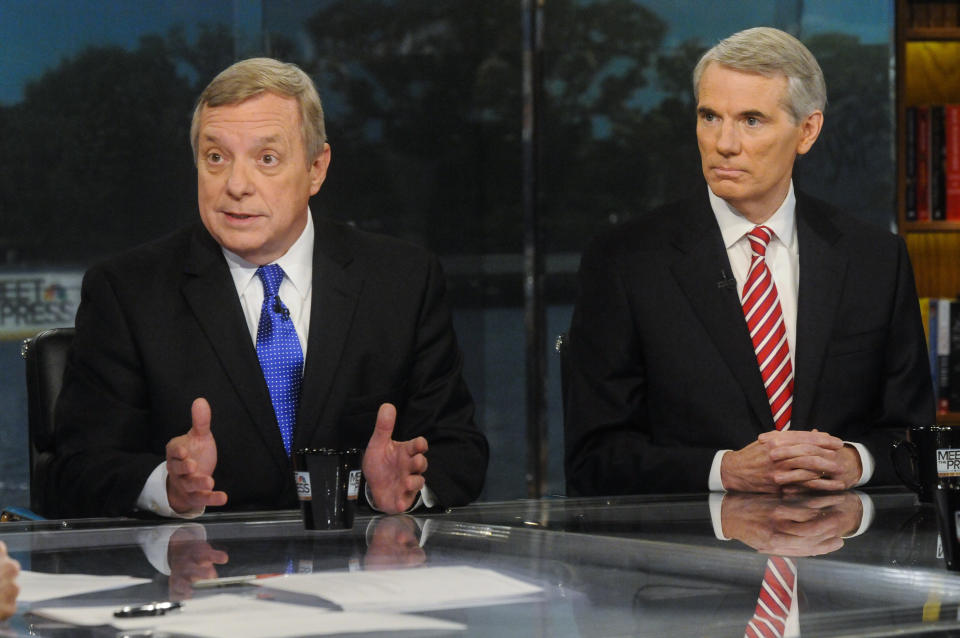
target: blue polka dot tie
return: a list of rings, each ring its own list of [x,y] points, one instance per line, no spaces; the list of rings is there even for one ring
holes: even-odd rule
[[[257,273],[263,285],[264,297],[256,338],[256,350],[269,392],[286,453],[290,455],[294,428],[301,390],[303,363],[303,354],[297,334],[288,309],[279,298],[278,291],[285,274],[279,265],[273,264],[257,268]]]

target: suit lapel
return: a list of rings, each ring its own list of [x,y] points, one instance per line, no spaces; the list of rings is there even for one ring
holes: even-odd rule
[[[315,237],[311,313],[305,370],[295,440],[300,446],[314,439],[314,433],[321,424],[350,328],[353,323],[363,281],[351,250],[342,236],[342,229],[329,221],[315,218]]]
[[[796,217],[799,247],[800,273],[798,297],[796,346],[795,360],[796,366],[793,411],[793,423],[804,429],[810,426],[808,422],[825,356],[841,295],[848,258],[835,247],[841,234],[830,218],[832,214],[801,193],[797,193]]]
[[[672,242],[679,252],[679,258],[672,264],[671,269],[677,281],[721,356],[742,389],[749,404],[761,424],[761,429],[773,429],[772,416],[739,299],[720,231],[705,194],[686,211],[675,218],[679,222]],[[718,285],[721,281],[730,282],[722,286]]]
[[[191,248],[185,264],[186,277],[182,292],[227,375],[271,454],[281,468],[286,468],[288,463],[282,444],[268,392],[243,314],[235,286],[219,246],[205,230],[199,227],[191,242]],[[212,405],[214,421],[216,418],[216,407]]]

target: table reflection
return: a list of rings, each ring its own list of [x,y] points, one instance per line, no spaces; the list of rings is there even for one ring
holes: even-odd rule
[[[41,526],[0,531],[14,556],[35,572],[142,575],[150,582],[120,590],[73,596],[68,604],[115,604],[169,599],[198,601],[221,592],[253,597],[303,605],[323,605],[317,598],[247,584],[216,589],[196,589],[197,580],[261,574],[308,574],[379,575],[387,572],[429,574],[432,568],[458,566],[486,569],[537,587],[541,594],[518,601],[488,601],[479,606],[443,606],[426,599],[398,613],[425,616],[466,627],[445,635],[484,636],[743,636],[748,622],[755,616],[770,557],[789,557],[788,568],[796,570],[795,617],[784,617],[784,635],[895,635],[960,629],[956,613],[960,600],[960,575],[947,571],[938,549],[935,511],[902,491],[871,491],[784,496],[725,494],[603,499],[553,499],[479,504],[441,514],[358,517],[353,531],[307,533],[292,513],[256,513],[243,517],[211,516],[184,523],[137,524],[115,521],[90,530],[87,523],[68,521],[64,530]],[[21,605],[9,628],[16,635],[70,635],[28,615],[31,605]],[[62,599],[32,605],[67,604]]]
[[[873,511],[869,496],[862,493],[842,492],[821,494],[780,496],[763,494],[726,494],[722,496],[721,513],[721,529],[724,537],[738,540],[759,552],[791,557],[818,556],[838,550],[844,545],[844,538],[867,531],[862,527],[864,510]]]

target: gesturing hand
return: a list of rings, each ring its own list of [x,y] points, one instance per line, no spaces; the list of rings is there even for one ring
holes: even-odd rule
[[[16,610],[16,600],[19,593],[19,587],[15,581],[20,571],[20,564],[15,560],[8,557],[6,545],[0,540],[0,620],[5,620],[14,614]]]
[[[380,406],[374,431],[370,439],[363,458],[362,470],[376,507],[385,513],[392,514],[406,511],[413,504],[418,492],[423,488],[425,481],[422,475],[427,468],[427,460],[425,456],[428,446],[426,439],[421,437],[401,442],[391,440],[396,419],[396,408],[392,404],[386,403]]]
[[[170,507],[175,511],[182,514],[201,510],[207,506],[221,506],[227,502],[227,494],[222,491],[213,491],[214,481],[212,476],[217,460],[217,453],[214,438],[210,430],[211,412],[208,402],[203,398],[197,398],[191,406],[192,428],[185,434],[171,439],[166,446],[167,482],[167,494]]]

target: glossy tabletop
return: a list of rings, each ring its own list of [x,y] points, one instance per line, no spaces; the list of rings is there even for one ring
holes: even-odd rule
[[[531,636],[741,636],[756,607],[768,555],[791,556],[797,575],[796,619],[802,636],[960,635],[960,574],[946,570],[934,507],[919,504],[912,493],[893,489],[827,496],[783,499],[762,496],[700,495],[534,500],[477,504],[443,513],[414,517],[358,517],[352,531],[305,532],[295,511],[207,516],[187,523],[123,520],[87,520],[0,524],[0,538],[27,571],[65,574],[119,574],[149,579],[136,585],[56,600],[21,603],[5,629],[12,635],[69,636],[152,635],[121,633],[109,626],[78,628],[37,616],[30,610],[55,606],[118,605],[163,600],[197,601],[229,590],[241,606],[253,599],[322,607],[334,614],[351,610],[310,595],[271,590],[266,583],[199,590],[190,584],[200,578],[261,574],[347,574],[343,587],[362,586],[361,576],[383,569],[403,583],[405,574],[441,578],[445,567],[473,567],[537,589],[514,599],[487,599],[454,604],[424,596],[413,605],[383,608],[404,617],[441,619],[452,623],[444,629],[391,629],[374,635]],[[311,622],[298,629],[301,635],[321,635],[330,628]]]

